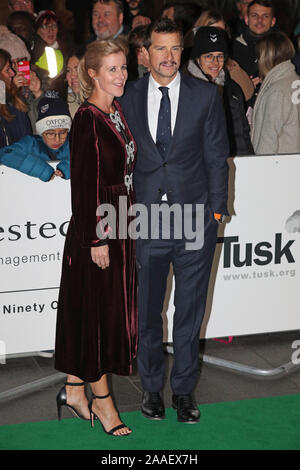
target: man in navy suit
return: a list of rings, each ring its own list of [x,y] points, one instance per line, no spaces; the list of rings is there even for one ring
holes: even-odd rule
[[[170,264],[172,264],[175,278],[175,311],[173,321],[174,362],[171,374],[171,384],[173,395],[173,406],[177,411],[178,421],[193,423],[199,421],[200,413],[193,396],[198,374],[199,346],[200,329],[205,310],[208,283],[216,244],[218,224],[227,213],[228,147],[224,114],[217,86],[182,74],[178,70],[180,65],[183,41],[181,32],[171,20],[163,18],[149,25],[145,41],[144,51],[149,61],[149,74],[139,80],[128,83],[125,93],[121,100],[123,112],[137,144],[137,160],[134,177],[137,202],[142,204],[150,210],[153,205],[172,207],[176,205],[183,209],[189,205],[192,209],[189,215],[190,221],[197,224],[198,209],[202,206],[204,245],[188,247],[186,236],[179,238],[174,234],[179,225],[170,219],[171,237],[165,237],[161,225],[157,236],[137,240],[137,262],[139,274],[138,304],[139,320],[138,368],[144,390],[141,410],[144,416],[153,419],[165,418],[164,402],[161,394],[164,384],[163,328],[161,316]]]

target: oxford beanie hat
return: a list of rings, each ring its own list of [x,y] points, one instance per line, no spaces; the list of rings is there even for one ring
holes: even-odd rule
[[[67,103],[58,97],[44,97],[39,101],[38,108],[38,117],[36,123],[36,128],[37,134],[41,135],[45,131],[58,128],[70,129],[71,125],[71,119]]]

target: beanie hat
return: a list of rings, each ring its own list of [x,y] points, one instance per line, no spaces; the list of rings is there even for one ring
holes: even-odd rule
[[[12,60],[24,58],[26,57],[27,60],[30,60],[30,54],[23,40],[19,37],[11,32],[5,27],[1,27],[0,32],[0,48],[6,50],[10,55]]]
[[[191,56],[193,58],[198,58],[200,55],[213,52],[223,52],[226,58],[228,54],[228,42],[227,33],[223,30],[219,28],[213,27],[205,26],[199,28],[196,33],[193,44]]]
[[[36,128],[37,134],[42,135],[46,131],[59,128],[62,129],[70,129],[71,125],[71,119],[68,107],[66,102],[61,99],[57,97],[49,97],[47,96],[40,99],[38,106],[38,117],[36,123]]]

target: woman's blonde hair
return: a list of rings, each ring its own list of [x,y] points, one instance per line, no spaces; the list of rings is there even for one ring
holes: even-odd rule
[[[231,33],[229,28],[221,11],[217,9],[207,9],[209,10],[204,10],[196,22],[194,26],[194,30],[196,30],[202,27],[212,26],[216,24],[216,23],[223,22],[225,30],[229,38],[231,37]]]
[[[257,54],[259,70],[259,75],[263,78],[277,65],[285,61],[290,60],[294,57],[295,53],[295,49],[292,42],[284,32],[278,31],[274,31],[261,40],[257,44]]]
[[[5,80],[1,73],[7,63],[11,64],[11,57],[9,53],[4,49],[0,49],[0,80],[4,80],[5,84],[7,95],[10,99],[12,105],[17,109],[23,112],[27,112],[28,110],[27,106],[20,94],[19,90],[16,86],[12,81],[8,82]],[[12,121],[15,117],[10,111],[7,104],[0,104],[0,116],[3,116],[8,122]]]
[[[215,9],[207,9],[209,10],[204,10],[200,16],[195,23],[195,27],[211,26],[216,23],[223,21],[225,25],[225,20],[222,14],[219,10]]]
[[[102,64],[102,58],[122,51],[127,56],[128,52],[128,48],[126,39],[122,37],[110,40],[96,40],[88,45],[83,58],[80,60],[78,68],[78,74],[80,86],[80,95],[82,100],[88,99],[92,94],[94,86],[94,80],[88,75],[88,70],[91,69],[98,71]]]

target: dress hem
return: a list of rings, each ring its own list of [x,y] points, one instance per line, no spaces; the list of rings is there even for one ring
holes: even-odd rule
[[[74,375],[74,376],[79,378],[85,382],[91,383],[99,381],[103,375],[110,374],[112,374],[122,376],[129,376],[133,375],[133,365],[129,366],[129,368],[126,372],[123,370],[109,369],[105,370],[97,375],[92,377],[85,376],[81,375],[78,374],[78,371],[72,370],[70,368],[66,367],[59,367],[55,365],[55,369],[67,375]]]

